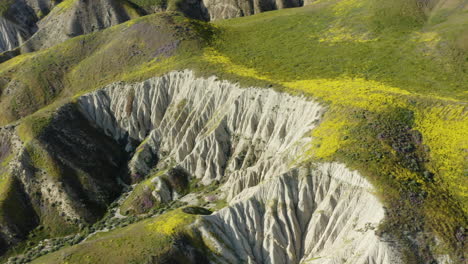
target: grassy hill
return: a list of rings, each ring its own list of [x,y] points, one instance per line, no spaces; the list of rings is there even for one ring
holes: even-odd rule
[[[335,160],[343,162],[367,176],[379,190],[378,194],[387,206],[389,215],[379,230],[392,234],[408,244],[408,233],[435,250],[435,244],[429,234],[435,234],[445,242],[436,249],[462,256],[465,242],[459,240],[459,235],[467,225],[468,199],[467,181],[468,119],[467,105],[468,63],[468,4],[462,0],[435,1],[413,0],[319,0],[306,7],[269,12],[253,16],[222,21],[211,24],[190,20],[174,13],[157,14],[137,19],[101,32],[72,39],[51,49],[20,56],[0,65],[0,124],[8,124],[53,103],[52,109],[78,95],[116,81],[138,81],[177,69],[193,68],[201,76],[217,75],[222,78],[248,85],[273,88],[295,94],[302,94],[320,100],[330,106],[325,119],[313,133],[315,140],[306,159],[313,160]]]

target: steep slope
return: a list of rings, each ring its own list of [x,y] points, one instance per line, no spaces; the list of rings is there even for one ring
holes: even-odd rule
[[[300,154],[302,146],[308,141],[307,135],[317,122],[323,110],[318,104],[268,90],[242,89],[227,82],[216,81],[214,77],[207,79],[196,79],[192,72],[173,72],[161,78],[151,79],[143,83],[123,86],[119,84],[112,85],[93,94],[85,95],[78,99],[78,103],[88,118],[98,127],[119,142],[126,142],[126,150],[133,151],[136,147],[133,142],[143,142],[148,136],[156,140],[154,152],[164,153],[172,158],[166,162],[179,164],[188,172],[206,185],[215,180],[222,181],[227,171],[235,176],[229,184],[233,196],[247,187],[264,179],[264,173],[279,173],[287,169],[286,164],[293,161],[295,156]],[[248,169],[253,171],[236,174],[235,171]],[[305,119],[307,112],[312,118]]]
[[[94,222],[104,214],[107,207],[121,192],[122,186],[116,183],[121,171],[125,174],[125,167],[121,167],[121,162],[126,160],[126,155],[116,143],[112,143],[103,135],[95,131],[71,105],[57,112],[44,111],[34,117],[22,119],[21,125],[16,124],[10,128],[11,134],[2,146],[2,174],[8,184],[1,190],[17,195],[24,196],[26,206],[24,211],[34,215],[34,217],[22,217],[13,221],[11,217],[16,213],[10,209],[16,207],[14,199],[1,199],[6,206],[2,212],[2,230],[4,237],[1,250],[3,251],[20,241],[24,240],[33,228],[40,227],[40,231],[34,230],[33,233],[41,233],[35,237],[60,236],[76,231],[79,223],[83,225]],[[161,27],[165,23],[173,21],[170,17],[161,17],[156,20],[160,26],[155,28],[153,23],[141,23],[133,30],[127,26],[123,26],[124,32],[119,30],[108,33],[119,34],[125,38],[134,36],[133,40],[138,41],[141,36],[148,37],[152,44],[146,52],[156,56],[161,52],[168,56],[172,50],[161,51],[161,46],[173,42],[170,27]],[[124,48],[118,38],[106,39],[114,42],[114,48]],[[20,145],[12,151],[10,145],[11,137]],[[15,89],[11,86],[5,94],[15,94]],[[12,224],[28,226],[21,228],[9,228]],[[153,59],[144,53],[139,56],[146,59]],[[20,187],[12,189],[10,182],[13,182]],[[161,43],[158,43],[157,35],[161,36]],[[104,44],[108,48],[113,49],[111,45]],[[71,50],[67,50],[73,53],[69,56],[77,55]],[[19,188],[18,194],[14,192]],[[96,170],[97,165],[100,169]]]
[[[132,21],[104,31],[99,34],[91,34],[78,38],[74,38],[54,48],[17,57],[4,63],[0,69],[2,75],[0,83],[1,97],[1,112],[0,123],[4,124],[25,116],[52,102],[59,97],[68,97],[77,92],[107,83],[116,81],[131,72],[140,69],[150,62],[159,60],[173,56],[181,45],[195,49],[200,47],[205,32],[197,22],[189,21],[179,15],[175,15],[171,13],[144,17],[136,22]]]
[[[120,172],[122,163],[126,156],[123,151],[108,139],[89,126],[80,114],[68,106],[59,111],[51,120],[40,120],[48,125],[44,131],[35,135],[36,139],[30,138],[34,132],[24,125],[2,128],[2,160],[6,155],[8,162],[2,166],[2,180],[5,185],[2,189],[3,194],[0,200],[1,208],[1,221],[2,253],[13,245],[25,239],[30,231],[41,225],[41,232],[50,235],[64,235],[77,230],[78,224],[92,223],[103,215],[108,204],[110,204],[120,192],[121,188],[117,183],[117,176]]]
[[[193,227],[200,231],[202,238],[214,251],[214,263],[353,263],[403,263],[400,255],[391,243],[376,236],[375,231],[384,216],[384,211],[379,201],[372,195],[373,189],[359,174],[350,171],[341,164],[320,164],[315,167],[295,169],[284,174],[265,181],[253,188],[246,189],[230,201],[230,206],[210,216],[204,216]],[[229,189],[229,183],[224,187]]]
[[[77,98],[77,104],[93,124],[122,145],[138,159],[148,167],[155,167],[161,170],[176,166],[188,173],[191,182],[197,179],[206,186],[216,180],[224,183],[220,188],[225,195],[218,198],[230,200],[230,206],[211,216],[206,216],[192,226],[195,240],[200,240],[214,250],[210,256],[215,263],[235,263],[239,261],[250,263],[297,263],[319,256],[327,260],[338,249],[330,263],[344,263],[343,259],[356,259],[357,263],[366,263],[369,259],[375,263],[400,263],[401,257],[390,244],[382,241],[373,231],[383,218],[383,207],[372,194],[372,187],[359,174],[350,171],[340,164],[320,164],[307,168],[298,168],[297,159],[301,157],[311,138],[307,136],[317,123],[324,109],[314,102],[268,90],[250,88],[242,89],[228,82],[219,81],[214,77],[207,79],[196,78],[190,71],[171,73],[160,78],[153,78],[142,83],[130,84],[116,83],[96,92]],[[64,261],[79,263],[88,241],[66,250],[69,257],[61,258],[60,253],[37,260],[37,263],[54,263]],[[92,251],[92,261],[98,261],[102,258],[117,263],[123,263],[107,252]],[[168,187],[164,184],[152,192],[155,201],[165,192],[178,192],[177,186]],[[157,159],[148,159],[140,155],[144,145],[150,147]],[[138,170],[139,177],[132,176],[132,180],[138,182],[150,173]],[[180,192],[170,197],[180,197],[185,194]],[[318,119],[305,118],[307,113]],[[251,221],[244,221],[246,214]],[[151,256],[151,252],[139,257]],[[152,237],[151,232],[143,237]],[[164,177],[160,174],[153,179]],[[161,203],[170,202],[159,199]],[[368,248],[370,242],[374,247]],[[156,203],[152,206],[162,206]]]
[[[61,2],[63,1],[61,0],[25,0],[25,1],[35,12],[38,18],[40,19],[47,15],[55,6]]]
[[[16,1],[4,0],[0,17],[0,52],[9,51],[22,45],[21,50],[17,50],[3,54],[0,60],[5,61],[19,54],[48,48],[76,36],[92,33],[143,15],[165,11],[179,11],[191,18],[203,20],[211,20],[231,18],[255,14],[262,12],[284,8],[302,6],[302,1],[254,1],[242,3],[234,1],[225,1],[217,2],[210,1],[204,2],[196,0],[182,1],[150,1],[102,0],[91,1],[73,0],[60,1],[42,0],[22,0]]]
[[[9,126],[0,128],[0,158],[2,165],[0,173],[1,177],[0,216],[0,224],[1,228],[0,239],[0,252],[3,254],[10,245],[26,238],[29,232],[38,222],[37,216],[31,208],[30,202],[25,193],[24,189],[21,184],[20,180],[11,176],[12,172],[10,165],[16,158],[21,147],[21,142],[14,134],[14,127]]]
[[[22,0],[16,1],[5,0],[1,3],[0,10],[0,52],[11,50],[17,47],[31,36],[37,31],[37,27],[36,23],[38,19],[34,10],[29,4],[30,3]],[[35,2],[34,0],[29,2]]]
[[[125,1],[109,0],[92,1],[70,0],[62,1],[40,0],[20,0],[16,1],[6,0],[2,4],[2,11],[0,15],[0,53],[5,52],[0,57],[0,61],[6,61],[20,54],[47,48],[62,42],[73,37],[98,31],[103,29],[126,21],[132,18],[138,17],[142,11]]]
[[[139,16],[136,10],[121,1],[111,0],[98,0],[92,1],[70,0],[66,0],[51,11],[52,12],[43,19],[38,22],[38,30],[21,48],[23,52],[28,52],[48,48],[73,37],[98,31],[111,26],[119,24],[128,20]]]
[[[163,0],[128,0],[132,3],[139,6],[148,13],[159,12],[163,10],[174,11],[180,11],[191,18],[206,20],[216,20],[247,16],[263,12],[281,9],[285,8],[298,7],[305,3],[301,0],[249,0],[245,1],[233,0]]]
[[[210,20],[228,19],[231,18],[247,16],[260,13],[262,12],[276,10],[285,8],[296,7],[302,6],[304,4],[302,0],[251,0],[247,1],[231,0],[203,0],[204,5],[209,13]]]
[[[20,56],[0,65],[1,109],[0,122],[5,125],[18,119],[23,131],[36,131],[30,136],[19,135],[23,142],[36,142],[48,154],[64,148],[46,148],[40,132],[49,128],[49,121],[76,108],[64,103],[71,102],[80,109],[75,114],[110,144],[102,148],[116,147],[115,154],[125,149],[131,155],[117,169],[124,168],[123,180],[138,184],[112,205],[102,220],[71,237],[42,242],[20,258],[31,259],[63,247],[65,242],[75,244],[95,231],[106,231],[146,217],[162,220],[160,213],[173,210],[181,205],[202,206],[215,211],[229,204],[227,208],[205,217],[192,226],[193,218],[180,225],[190,242],[178,240],[172,232],[169,241],[157,245],[153,252],[145,247],[128,254],[128,260],[149,257],[148,263],[159,262],[158,249],[197,248],[214,259],[225,261],[240,252],[251,252],[250,261],[343,263],[347,260],[367,262],[358,255],[374,262],[433,263],[465,263],[466,241],[466,158],[468,122],[466,107],[466,1],[446,1],[320,0],[301,8],[288,9],[207,24],[168,13],[138,19],[92,34],[74,38],[47,50]],[[126,252],[113,238],[130,241],[132,236],[126,229],[117,229],[92,242],[68,247],[39,259],[43,263],[66,262],[82,263],[85,256],[92,256],[94,262],[102,262],[104,257],[117,258],[106,246]],[[5,192],[18,197],[29,197],[21,188],[22,181],[17,181]],[[188,207],[177,216],[184,220],[193,213],[210,214],[204,209]],[[326,209],[306,208],[297,193],[314,199],[314,203]],[[317,116],[313,103],[319,99],[328,111]],[[313,101],[271,91],[272,87],[283,92],[310,97]],[[64,128],[69,139],[86,133]],[[63,150],[57,158],[67,157],[68,163],[78,159]],[[284,138],[278,126],[293,123]],[[377,208],[375,216],[355,198]],[[188,72],[167,73],[175,69],[193,69],[197,77]],[[259,247],[274,248],[277,254],[266,255]],[[343,215],[358,215],[357,227]],[[87,179],[95,179],[88,161],[83,160],[89,171]],[[11,143],[2,144],[1,150],[10,154]],[[238,90],[237,82],[256,89]],[[2,227],[6,233],[16,232],[14,227]],[[101,204],[103,209],[112,199],[110,195]],[[48,163],[42,162],[36,166],[44,171]],[[217,82],[212,75],[232,82]],[[28,217],[38,211],[23,210]],[[66,178],[68,174],[60,172],[59,177]],[[237,138],[233,131],[246,136]],[[287,249],[293,243],[297,250]],[[364,240],[374,241],[369,247]],[[48,105],[47,109],[31,114]],[[2,164],[1,171],[10,166]],[[147,226],[141,222],[134,226]]]

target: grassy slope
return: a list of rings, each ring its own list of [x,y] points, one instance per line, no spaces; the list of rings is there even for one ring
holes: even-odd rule
[[[159,257],[171,250],[172,243],[177,235],[187,231],[183,228],[196,219],[196,215],[185,214],[180,210],[176,210],[154,218],[144,220],[132,225],[106,233],[99,233],[82,243],[45,256],[37,259],[31,263],[37,264],[70,263],[90,264],[95,263],[144,263],[152,257]]]
[[[132,68],[139,67],[146,62],[163,60],[169,57],[174,53],[178,46],[200,47],[200,40],[197,36],[197,22],[191,23],[180,15],[174,14],[163,14],[131,21],[125,24],[106,30],[105,32],[78,37],[50,49],[20,56],[1,65],[0,70],[2,77],[8,80],[17,80],[23,84],[15,88],[12,94],[2,97],[2,102],[0,108],[4,109],[0,118],[6,122],[24,116],[17,130],[21,138],[31,153],[39,153],[33,157],[34,165],[39,167],[48,173],[52,177],[60,178],[59,172],[47,152],[37,144],[37,137],[50,120],[50,116],[56,107],[70,100],[70,96],[88,89],[94,89],[105,83],[117,81],[127,72],[132,72]],[[10,252],[20,252],[27,247],[22,244]],[[43,236],[47,237],[61,234],[52,232]],[[9,187],[0,185],[2,191],[6,192]],[[27,115],[35,110],[42,108],[33,115]],[[8,201],[1,196],[0,203]],[[64,229],[63,223],[55,225]],[[0,210],[0,214],[5,211],[3,206]],[[2,163],[0,170],[7,165]],[[119,53],[119,57],[114,56]],[[9,206],[13,205],[10,201]]]
[[[195,36],[196,29],[180,16],[172,16],[164,14],[133,20],[129,22],[98,33],[78,37],[52,48],[34,53],[19,56],[2,64],[0,68],[0,79],[19,81],[15,85],[12,93],[8,95],[1,93],[5,88],[0,84],[1,103],[0,108],[0,124],[4,124],[29,114],[59,98],[68,98],[73,95],[84,90],[94,89],[108,83],[122,79],[128,72],[132,72],[149,62],[158,62],[172,55],[179,45],[194,47],[200,46]]]
[[[460,8],[461,1],[451,1],[453,9],[437,6],[428,19],[422,10],[412,1],[344,0],[340,1],[317,1],[310,7],[266,13],[251,17],[218,22],[222,34],[212,47],[205,50],[204,59],[221,67],[222,71],[246,78],[268,81],[281,86],[287,91],[304,93],[330,103],[330,110],[322,124],[313,134],[317,139],[309,154],[315,159],[340,160],[366,174],[379,189],[383,199],[396,210],[390,229],[399,227],[413,232],[413,228],[435,231],[461,253],[464,247],[456,242],[455,235],[457,229],[465,225],[468,206],[466,151],[468,147],[468,115],[466,109],[468,70],[466,39],[468,35],[467,7]],[[422,133],[422,143],[411,135],[416,130]],[[415,150],[398,151],[399,145]],[[418,216],[416,221],[409,220],[409,214]]]
[[[201,75],[213,74],[250,85],[272,84],[279,89],[312,96],[330,104],[330,110],[314,135],[317,139],[310,151],[310,159],[339,160],[367,175],[380,191],[383,201],[393,210],[386,227],[397,227],[403,231],[433,230],[459,253],[462,249],[455,236],[459,227],[466,226],[467,194],[466,159],[468,120],[466,109],[467,57],[467,22],[466,7],[459,8],[462,1],[444,1],[431,11],[419,8],[413,1],[353,0],[321,0],[308,7],[270,12],[250,17],[217,22],[214,29],[201,23],[192,23],[179,17],[168,25],[171,31],[178,25],[185,25],[197,34],[185,36],[179,48],[168,56],[147,57],[150,52],[146,43],[154,41],[138,35],[127,35],[125,30],[149,23],[160,24],[164,16],[154,16],[134,21],[94,34],[73,39],[50,50],[21,56],[0,66],[0,76],[20,80],[27,85],[21,96],[32,93],[37,97],[18,103],[6,97],[2,98],[2,112],[15,107],[25,112],[0,115],[0,121],[5,123],[30,113],[55,100],[93,89],[117,80],[135,81],[158,75],[173,69],[194,68]],[[51,93],[47,84],[62,88],[60,93]],[[25,110],[25,104],[32,107]]]

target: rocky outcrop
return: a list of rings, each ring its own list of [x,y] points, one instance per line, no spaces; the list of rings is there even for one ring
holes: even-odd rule
[[[208,247],[216,253],[211,256],[213,263],[317,263],[400,263],[400,257],[390,244],[381,240],[374,231],[384,216],[383,206],[372,194],[373,188],[362,176],[340,164],[297,165],[311,140],[310,132],[320,120],[324,108],[312,101],[276,92],[270,89],[241,88],[237,85],[211,77],[207,79],[197,78],[189,71],[171,73],[159,78],[153,78],[141,83],[116,83],[96,92],[85,95],[77,100],[77,104],[86,117],[97,127],[126,146],[126,150],[133,153],[142,140],[139,148],[151,146],[161,159],[157,167],[177,164],[204,184],[208,184],[216,180],[224,183],[222,189],[230,205],[213,215],[204,217],[192,226]],[[155,200],[167,191],[159,179],[153,178]]]
[[[113,0],[95,0],[91,1],[73,0],[55,7],[48,16],[38,22],[38,31],[26,42],[22,48],[22,52],[27,52],[34,51],[50,47],[73,37],[94,32],[119,24],[128,20],[138,14],[130,7],[125,7],[123,1]]]
[[[34,10],[38,17],[39,18],[41,18],[45,16],[58,4],[62,2],[62,0],[24,0],[27,4],[30,7]]]
[[[240,0],[202,0],[209,14],[210,20],[228,19],[231,18],[251,15],[267,11],[276,10],[285,8],[296,7],[302,6],[304,4],[303,0],[250,0],[246,1]]]
[[[375,235],[376,228],[385,215],[381,204],[372,194],[373,189],[369,183],[355,171],[348,170],[343,164],[328,163],[304,168],[294,169],[278,177],[272,178],[254,187],[246,189],[232,199],[229,206],[210,216],[205,216],[192,227],[201,234],[204,241],[214,253],[211,257],[214,263],[319,263],[323,264],[340,263],[362,264],[367,263],[402,263],[401,258],[389,243],[383,241]]]
[[[25,41],[35,33],[37,29],[36,23],[38,19],[36,15],[34,10],[23,0],[13,1],[10,7],[4,7],[7,9],[2,13],[0,15],[0,52],[7,51],[13,49],[17,47]]]
[[[22,37],[22,30],[19,26],[12,22],[2,17],[0,17],[0,52],[9,50],[18,46]]]
[[[143,9],[148,13],[153,13],[167,10],[170,11],[179,11],[183,13],[188,17],[203,20],[215,20],[232,18],[252,15],[267,11],[277,10],[279,9],[302,6],[305,2],[302,0],[224,0],[169,0],[165,3],[160,1],[151,1],[145,2],[129,0],[137,4],[141,4],[141,8]]]
[[[130,5],[124,1],[114,0],[95,0],[91,1],[75,0],[70,0],[58,6],[63,1],[45,0],[17,0],[0,17],[0,52],[8,51],[21,46],[21,52],[29,52],[51,47],[73,37],[98,31],[126,21],[139,15],[138,9]],[[13,53],[9,53],[0,58],[0,61],[6,60],[19,54],[19,52]]]
[[[220,81],[213,77],[207,79],[197,78],[189,71],[171,73],[163,77],[150,79],[144,82],[132,84],[116,83],[96,92],[82,96],[77,102],[86,117],[109,136],[113,137],[116,141],[125,143],[127,151],[134,151],[139,142],[143,141],[152,133],[160,140],[158,153],[167,158],[163,161],[179,164],[195,177],[200,179],[206,185],[215,180],[227,180],[224,175],[233,175],[232,181],[238,181],[237,186],[233,183],[232,194],[237,193],[250,184],[255,184],[263,178],[253,172],[248,174],[246,181],[235,176],[235,171],[246,170],[269,172],[281,172],[286,170],[288,163],[304,150],[304,143],[310,141],[310,131],[317,123],[324,110],[318,103],[266,89],[242,89],[237,85],[224,81]]]

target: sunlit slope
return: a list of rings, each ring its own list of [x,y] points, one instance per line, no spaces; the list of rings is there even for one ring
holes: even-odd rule
[[[303,8],[267,13],[252,17],[222,21],[217,24],[225,30],[216,47],[223,55],[230,58],[233,64],[237,64],[254,69],[261,75],[279,81],[332,78],[359,78],[376,81],[408,91],[416,93],[455,98],[466,98],[467,69],[466,52],[466,39],[468,35],[468,27],[467,5],[460,1],[453,9],[439,8],[426,15],[423,8],[418,7],[417,1],[344,0],[342,1],[317,1]]]
[[[197,218],[195,215],[184,214],[181,210],[175,210],[157,217],[144,220],[132,225],[106,233],[98,234],[84,242],[78,245],[68,247],[62,250],[37,259],[32,262],[37,264],[68,263],[170,263],[194,263],[181,252],[179,248],[175,249],[171,248],[173,243],[188,244],[192,238],[191,238],[186,226]]]
[[[461,199],[466,199],[466,179],[456,182],[455,175],[462,175],[465,156],[467,129],[465,104],[468,79],[467,66],[468,7],[465,1],[442,1],[430,9],[418,6],[417,1],[366,1],[346,0],[342,1],[317,1],[307,7],[267,13],[252,17],[223,21],[218,24],[223,33],[212,49],[205,50],[204,58],[208,61],[222,66],[224,71],[244,77],[272,82],[293,90],[307,93],[330,101],[333,105],[351,109],[355,108],[378,112],[390,107],[403,107],[414,111],[415,126],[425,134],[426,143],[432,144],[433,156],[445,160],[438,168],[445,171]],[[328,156],[339,147],[336,141],[325,144],[327,149],[318,149],[319,156]]]
[[[74,38],[48,49],[22,55],[14,58],[0,65],[0,124],[5,124],[30,114],[59,98],[67,98],[85,90],[95,89],[105,84],[124,79],[126,75],[139,70],[143,66],[152,61],[159,64],[161,60],[173,56],[180,46],[190,47],[186,49],[199,49],[202,38],[197,31],[200,26],[198,21],[189,21],[180,14],[164,13],[144,17],[98,32]]]
[[[468,196],[467,183],[468,115],[466,108],[468,75],[468,24],[467,1],[459,0],[448,1],[318,0],[305,7],[269,12],[253,16],[217,22],[213,25],[190,21],[179,16],[158,15],[137,20],[94,34],[73,39],[51,49],[18,57],[0,66],[0,123],[4,124],[21,118],[59,99],[67,99],[78,93],[98,88],[115,81],[143,80],[172,70],[190,68],[205,76],[212,74],[247,85],[268,86],[293,93],[301,93],[321,100],[330,106],[325,119],[314,132],[315,141],[305,160],[338,160],[368,176],[380,191],[379,195],[389,208],[388,220],[382,227],[383,232],[392,232],[405,241],[406,234],[435,233],[459,256],[463,251],[463,245],[458,238],[461,228],[467,224]],[[165,33],[150,35],[156,31]]]
[[[467,52],[468,20],[466,1],[441,1],[424,4],[420,1],[343,0],[345,1],[317,1],[306,7],[262,14],[257,16],[218,22],[217,26],[221,32],[211,48],[206,49],[203,57],[207,62],[218,65],[227,76],[235,75],[258,84],[264,82],[276,84],[293,93],[299,92],[323,99],[331,105],[327,118],[313,134],[320,139],[310,149],[311,158],[342,160],[367,173],[374,183],[382,189],[381,194],[395,210],[390,212],[388,230],[407,229],[433,230],[461,251],[460,243],[455,237],[466,223],[466,213],[468,205],[467,177],[468,115],[466,109],[468,74]],[[410,215],[417,215],[416,220],[405,219]],[[408,220],[414,227],[402,227]],[[423,200],[422,204],[417,200],[415,196]]]

